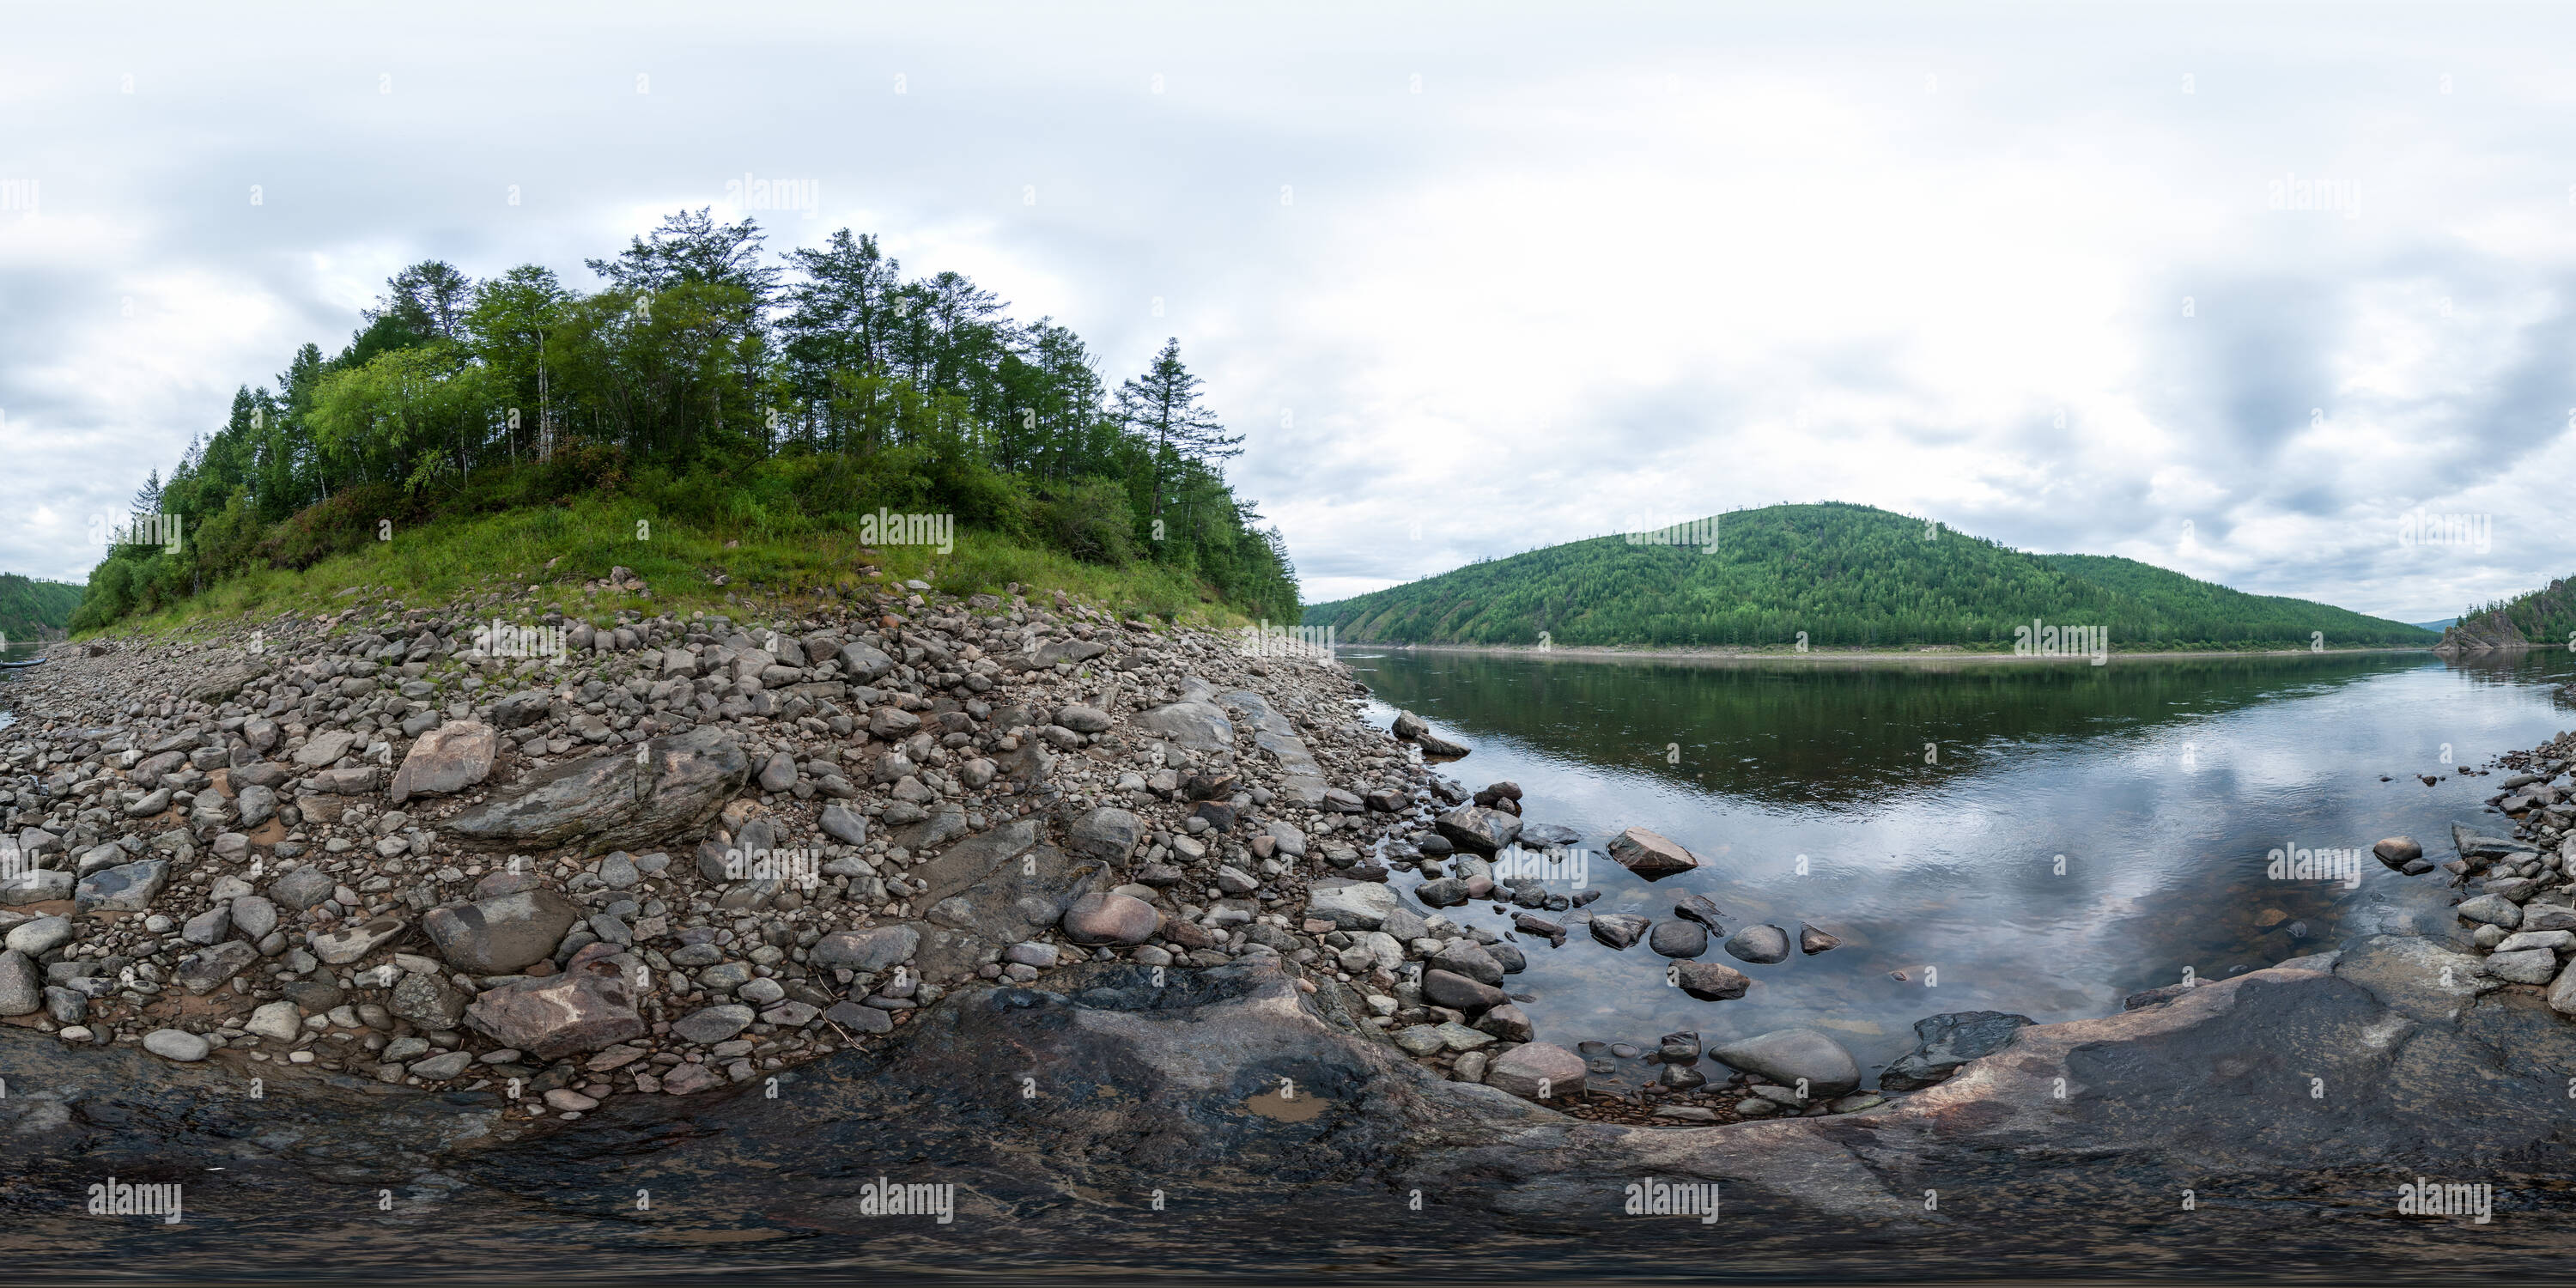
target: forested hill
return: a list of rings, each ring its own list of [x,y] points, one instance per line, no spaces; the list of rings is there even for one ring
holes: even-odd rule
[[[2015,625],[2104,626],[2113,648],[2309,644],[2318,632],[2329,646],[2430,646],[2437,637],[2419,628],[2301,600],[2250,595],[2126,559],[2076,555],[2038,556],[1872,507],[1824,502],[1731,512],[1716,519],[1714,547],[1601,537],[1478,563],[1414,583],[1306,609],[1307,625],[1330,625],[1343,642],[1531,644],[1545,631],[1553,645],[1789,646],[1804,632],[1811,646],[2011,645]]]
[[[13,640],[34,639],[47,632],[60,632],[68,623],[82,596],[82,588],[64,583],[31,579],[17,574],[0,574],[0,632]]]
[[[2465,610],[2443,634],[2443,647],[2464,651],[2519,648],[2576,641],[2576,580],[2560,579],[2541,589],[2507,600]]]

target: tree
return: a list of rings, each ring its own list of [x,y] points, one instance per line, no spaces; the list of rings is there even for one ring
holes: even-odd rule
[[[162,482],[157,468],[151,471],[146,485],[135,494],[132,503],[132,512],[136,514],[151,514],[158,513],[162,495]]]
[[[758,264],[764,238],[754,222],[747,218],[736,225],[720,225],[710,219],[710,208],[672,213],[647,237],[632,238],[629,249],[612,260],[588,259],[585,264],[621,291],[658,293],[686,283],[736,286],[750,293],[756,303],[764,306],[774,290],[778,269]]]
[[[473,291],[472,280],[444,261],[428,260],[404,269],[388,281],[388,293],[377,306],[364,314],[371,323],[389,316],[407,330],[423,338],[437,338],[454,342],[462,339],[463,317]]]
[[[515,398],[510,409],[528,408],[533,411],[511,435],[510,450],[517,455],[523,439],[541,456],[550,454],[554,439],[551,376],[547,354],[549,338],[571,296],[550,270],[536,265],[521,265],[479,286],[465,324],[471,352],[496,375]]]
[[[1239,454],[1242,436],[1225,434],[1214,413],[1199,403],[1200,378],[1190,374],[1181,362],[1176,337],[1169,339],[1145,374],[1123,382],[1117,397],[1117,415],[1124,425],[1147,440],[1153,453],[1153,516],[1163,514],[1167,484],[1183,461],[1213,468],[1213,462]]]

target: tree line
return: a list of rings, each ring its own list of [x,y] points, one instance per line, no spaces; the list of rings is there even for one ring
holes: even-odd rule
[[[584,261],[598,282],[581,291],[535,263],[479,280],[440,260],[400,271],[336,357],[305,343],[268,386],[239,388],[223,426],[193,441],[166,481],[156,472],[135,500],[137,512],[177,515],[188,538],[177,553],[138,545],[110,551],[110,587],[83,625],[181,597],[242,566],[308,563],[331,544],[309,539],[317,512],[354,493],[419,514],[511,494],[493,482],[566,459],[607,480],[651,470],[720,487],[779,481],[818,513],[925,504],[1100,564],[1157,560],[1198,578],[1247,611],[1293,617],[1294,573],[1278,531],[1230,488],[1221,471],[1242,443],[1209,409],[1174,340],[1113,391],[1081,337],[1047,317],[1019,323],[996,296],[954,271],[909,278],[872,236],[844,231],[772,259],[755,222],[723,223],[703,210],[677,212],[614,256]]]

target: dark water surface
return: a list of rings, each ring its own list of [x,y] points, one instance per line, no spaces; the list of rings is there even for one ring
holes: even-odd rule
[[[1609,661],[1355,648],[1342,656],[1376,695],[1368,715],[1382,725],[1402,706],[1475,752],[1444,771],[1473,788],[1508,778],[1524,788],[1524,819],[1579,829],[1601,897],[1588,910],[1670,916],[1677,895],[1704,893],[1729,914],[1724,926],[1810,923],[1843,939],[1842,948],[1765,967],[1708,951],[1758,981],[1745,999],[1706,1004],[1664,985],[1665,962],[1642,945],[1616,952],[1577,929],[1561,949],[1525,943],[1532,967],[1512,980],[1543,1040],[1630,1042],[1650,1050],[1661,1033],[1697,1029],[1711,1043],[1794,1025],[1835,1033],[1871,1071],[1911,1047],[1913,1021],[1943,1011],[1997,1009],[2049,1022],[2117,1013],[2127,992],[2254,969],[2377,931],[2451,927],[2444,881],[2396,875],[2366,853],[2380,837],[2411,834],[2437,863],[2451,858],[2449,823],[2477,820],[2502,778],[2457,773],[2544,740],[2575,721],[2550,695],[2576,668],[2562,651],[2460,665],[2423,653],[2114,660],[2104,668],[2078,664]],[[1601,856],[1603,842],[1627,825],[1656,830],[1694,850],[1704,867],[1650,884]],[[2267,879],[2271,849],[2362,850],[2358,884]],[[1447,915],[1503,931],[1510,921],[1480,902]],[[1638,1062],[1617,1072],[1631,1085],[1653,1071]]]

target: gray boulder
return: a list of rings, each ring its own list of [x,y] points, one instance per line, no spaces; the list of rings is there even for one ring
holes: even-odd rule
[[[1697,868],[1697,857],[1676,842],[1644,828],[1632,827],[1624,830],[1606,846],[1609,856],[1637,874],[1651,880]]]
[[[1513,844],[1520,834],[1523,824],[1518,816],[1502,811],[1468,804],[1437,816],[1435,823],[1436,832],[1456,846],[1485,855],[1492,855]]]
[[[44,1007],[42,978],[35,961],[26,953],[12,949],[0,953],[0,1016],[15,1016],[33,1014]]]
[[[1740,960],[1756,964],[1772,964],[1785,960],[1790,951],[1790,940],[1784,929],[1771,925],[1752,925],[1740,929],[1725,942],[1725,951]]]
[[[1524,1099],[1546,1101],[1570,1099],[1579,1095],[1584,1085],[1586,1066],[1582,1057],[1556,1044],[1530,1041],[1493,1060],[1487,1069],[1483,1083]]]
[[[579,844],[590,855],[614,849],[654,850],[675,835],[701,830],[748,779],[750,763],[737,742],[719,726],[702,726],[684,733],[548,767],[451,818],[445,826],[467,846],[486,849],[546,849]]]
[[[104,869],[80,881],[75,892],[76,911],[82,915],[97,911],[144,911],[168,879],[168,860],[152,859]]]
[[[421,736],[411,746],[394,775],[388,794],[390,801],[400,803],[415,795],[452,794],[482,782],[489,774],[499,747],[499,733],[491,726],[472,721],[450,721]]]
[[[523,980],[484,991],[466,1009],[463,1023],[507,1046],[548,1061],[643,1036],[646,1026],[637,1011],[632,983],[624,973],[605,960],[594,960],[557,975]]]
[[[1804,1090],[1809,1098],[1840,1096],[1859,1089],[1860,1069],[1851,1054],[1831,1037],[1811,1028],[1777,1030],[1714,1048],[1708,1054],[1731,1067],[1785,1087]]]
[[[1675,918],[1654,923],[1649,939],[1650,950],[1659,955],[1672,958],[1695,958],[1706,951],[1709,941],[1708,928],[1700,923]]]
[[[1310,886],[1306,917],[1326,921],[1343,930],[1377,930],[1397,906],[1395,893],[1383,883],[1356,881],[1326,880]]]
[[[557,891],[539,888],[489,898],[460,906],[432,909],[422,923],[447,964],[470,975],[510,974],[551,955],[582,914],[577,904]]]
[[[706,1046],[732,1039],[755,1020],[756,1014],[752,1007],[734,1003],[727,1003],[702,1008],[672,1024],[672,1034],[686,1041]]]
[[[1115,864],[1124,864],[1132,854],[1142,834],[1142,824],[1134,814],[1124,809],[1105,807],[1089,810],[1076,819],[1068,830],[1066,848],[1077,856]]]
[[[1221,709],[1205,702],[1184,701],[1164,705],[1137,714],[1131,718],[1131,725],[1142,735],[1172,742],[1190,750],[1212,752],[1233,750],[1234,727]]]
[[[910,960],[921,944],[921,932],[916,926],[906,923],[867,929],[832,932],[819,939],[809,954],[813,964],[827,968],[845,968],[862,972],[874,972]]]

